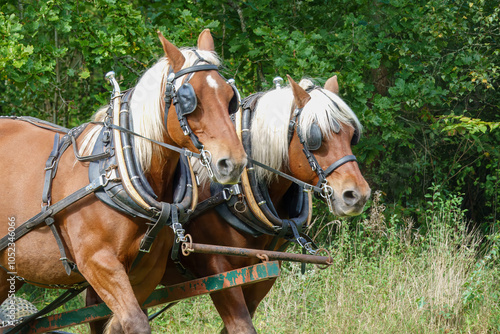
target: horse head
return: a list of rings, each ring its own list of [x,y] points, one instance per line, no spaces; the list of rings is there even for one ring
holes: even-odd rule
[[[219,61],[214,51],[214,42],[209,30],[205,29],[199,36],[197,50],[189,49],[180,50],[170,42],[159,32],[159,37],[169,64],[168,71],[164,77],[166,81],[164,85],[166,90],[164,114],[166,134],[166,140],[195,152],[200,152],[204,158],[204,162],[212,179],[220,183],[229,184],[236,183],[247,161],[245,152],[237,136],[229,115],[237,111],[239,104],[239,95],[234,85],[228,83],[218,72],[217,67]]]
[[[294,97],[294,101],[296,108],[292,117],[296,118],[295,130],[290,142],[289,152],[290,158],[289,168],[292,174],[302,180],[322,188],[322,196],[329,203],[330,211],[339,216],[350,216],[360,214],[371,193],[370,188],[360,171],[356,159],[352,153],[351,146],[358,142],[361,131],[361,126],[356,116],[343,100],[337,95],[339,91],[337,77],[333,76],[326,83],[324,88],[314,86],[310,80],[303,80],[299,85],[290,77],[288,77]]]

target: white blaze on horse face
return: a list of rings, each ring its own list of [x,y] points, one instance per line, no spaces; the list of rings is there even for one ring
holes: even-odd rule
[[[207,78],[207,82],[210,87],[216,89],[219,87],[218,84],[214,78],[210,75],[208,75]]]

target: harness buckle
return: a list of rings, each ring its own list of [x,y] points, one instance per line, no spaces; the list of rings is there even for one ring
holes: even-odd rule
[[[223,188],[222,191],[222,195],[224,200],[228,201],[232,196],[231,192],[229,188]]]
[[[185,235],[184,234],[185,231],[180,223],[173,223],[171,227],[177,237],[176,241],[177,243],[182,242],[186,242],[187,240]]]
[[[235,184],[230,188],[231,190],[232,195],[238,195],[242,194],[241,187],[240,188],[239,184]]]
[[[309,184],[305,184],[302,189],[304,191],[302,192],[310,193],[314,190],[314,186]]]
[[[41,205],[41,210],[44,211],[48,209],[51,205],[51,200],[50,198],[46,201],[48,202],[42,202]]]
[[[56,163],[56,160],[54,160],[51,165],[52,166],[46,167],[44,169],[45,171],[52,170],[54,167]]]
[[[234,184],[234,185],[228,188],[223,188],[222,193],[224,200],[228,201],[233,196],[237,196],[241,194],[241,189],[238,184]]]
[[[107,178],[105,174],[101,174],[99,177],[99,184],[103,187],[107,186],[108,182],[109,184],[109,179]]]
[[[105,130],[104,132],[103,130],[103,136],[102,141],[105,145],[106,144],[110,143],[111,139],[111,131],[109,130]]]
[[[107,180],[107,181],[106,185],[109,181],[113,181],[116,182],[121,180],[118,174],[117,170],[118,166],[116,165],[111,165],[105,170],[105,174],[104,174]]]
[[[182,130],[184,135],[186,136],[191,134],[191,131],[187,124],[187,121],[185,117],[181,117],[183,118],[179,118],[179,120],[180,126]]]

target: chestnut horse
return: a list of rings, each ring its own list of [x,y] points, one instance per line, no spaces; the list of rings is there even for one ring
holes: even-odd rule
[[[140,306],[159,283],[165,271],[167,258],[174,236],[170,229],[162,228],[150,249],[132,269],[132,264],[138,255],[139,244],[147,229],[146,219],[129,216],[107,206],[91,194],[54,215],[55,225],[62,239],[67,255],[77,266],[79,272],[66,273],[59,259],[61,255],[52,232],[45,224],[33,230],[15,242],[15,270],[18,277],[40,287],[69,287],[87,280],[114,313],[108,325],[107,333],[152,333],[148,321]],[[0,119],[0,169],[3,175],[0,181],[0,235],[8,234],[8,222],[15,222],[17,226],[40,212],[40,207],[45,163],[53,145],[54,132],[16,119]],[[236,183],[246,163],[246,155],[228,115],[229,105],[236,93],[213,66],[204,66],[202,70],[180,76],[174,83],[177,90],[188,75],[198,104],[186,117],[188,125],[207,151],[211,151],[213,176],[219,182]],[[215,54],[213,38],[208,30],[203,30],[198,39],[198,50],[190,49],[180,50],[158,33],[166,56],[141,76],[130,102],[135,131],[144,137],[197,152],[190,138],[183,133],[174,105],[170,106],[164,127],[165,108],[164,95],[169,67],[176,73],[199,63],[218,65],[220,61]],[[179,161],[180,154],[137,137],[134,150],[159,201],[172,202],[175,169]],[[76,160],[72,150],[67,150],[61,157],[58,170],[52,186],[52,203],[56,203],[77,190],[88,185],[88,164]],[[6,268],[12,271],[8,259],[8,250],[0,253],[0,301],[4,302],[12,288],[7,280],[11,277]],[[77,141],[81,153],[93,145],[96,129],[103,125],[92,123]],[[102,119],[103,111],[97,113],[96,120]],[[20,287],[21,281],[16,279],[16,289]]]
[[[289,77],[290,87],[270,91],[261,97],[254,111],[250,131],[252,152],[252,158],[310,184],[316,185],[320,181],[317,173],[311,168],[296,130],[302,132],[301,137],[306,138],[311,127],[315,124],[319,125],[322,135],[319,147],[311,151],[320,167],[324,170],[344,157],[352,155],[351,146],[352,139],[360,134],[361,126],[354,113],[338,95],[339,90],[336,75],[327,81],[323,89],[317,88],[306,92],[314,86],[310,80],[302,80],[298,85]],[[232,333],[256,333],[252,320],[256,308],[274,284],[275,279],[213,293],[211,297],[225,325],[223,332]],[[186,232],[192,236],[194,242],[255,249],[268,249],[275,237],[268,235],[256,237],[241,232],[231,226],[213,210],[205,214],[192,220],[186,228]],[[343,164],[327,176],[327,182],[333,189],[333,214],[342,217],[360,214],[371,193],[370,188],[361,173],[355,160]],[[255,264],[260,260],[256,259],[195,253],[182,258],[182,264],[196,276],[201,277]],[[257,179],[267,184],[270,197],[280,217],[288,217],[286,194],[293,183],[266,170],[256,167]],[[161,284],[173,284],[186,279],[179,275],[175,266],[168,266]],[[289,123],[295,108],[303,108],[298,124],[300,129],[296,125],[292,140],[288,141]],[[273,249],[277,249],[286,241],[282,239]],[[339,131],[334,120],[342,125]]]
[[[310,80],[303,79],[299,85],[289,78],[290,86],[269,91],[260,97],[253,112],[250,131],[251,139],[251,157],[256,160],[312,185],[318,184],[320,177],[313,171],[307,158],[303,151],[304,147],[296,131],[301,131],[301,138],[307,137],[313,124],[318,125],[321,131],[320,141],[310,151],[321,168],[326,171],[334,164],[344,158],[352,156],[351,143],[355,143],[361,131],[361,125],[353,112],[338,95],[339,89],[336,75],[326,81],[324,89],[314,86]],[[225,325],[223,333],[255,333],[252,318],[257,307],[276,281],[273,279],[266,281],[212,293],[211,297]],[[185,229],[192,237],[194,242],[227,246],[257,249],[268,249],[273,242],[274,236],[264,235],[257,237],[241,231],[229,224],[213,209],[189,221]],[[360,214],[371,193],[370,187],[361,174],[356,161],[351,159],[339,166],[326,176],[326,183],[333,188],[333,197],[332,213],[340,217],[351,216]],[[181,256],[181,263],[194,276],[203,277],[255,264],[259,259],[232,256],[200,254],[194,253],[186,257]],[[271,199],[280,217],[288,217],[288,200],[284,197],[291,186],[292,182],[256,166],[257,178],[267,185]],[[181,274],[172,261],[168,261],[168,266],[162,281],[163,285],[173,285],[189,279]],[[298,108],[302,109],[300,118],[293,128],[293,137],[289,138],[290,130],[289,126],[295,112]],[[102,324],[91,323],[92,333],[100,333]],[[204,194],[200,194],[200,200],[209,197],[209,187],[205,183]],[[88,304],[96,302],[95,296],[90,290],[87,295]],[[282,239],[274,246],[274,250],[278,249],[286,240]]]

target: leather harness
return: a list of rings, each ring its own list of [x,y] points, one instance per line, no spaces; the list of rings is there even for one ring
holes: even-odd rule
[[[320,182],[315,186],[310,185],[252,159],[252,152],[250,136],[250,129],[253,113],[259,100],[264,93],[260,92],[249,96],[242,101],[241,127],[237,120],[237,128],[248,157],[247,171],[242,174],[242,179],[239,184],[231,186],[224,186],[212,183],[210,187],[212,196],[199,204],[191,217],[191,220],[202,214],[207,210],[214,208],[229,224],[238,230],[256,237],[264,234],[274,236],[274,240],[268,248],[273,249],[280,238],[299,243],[307,252],[315,253],[317,248],[308,236],[302,233],[303,229],[311,220],[312,209],[311,190],[326,199],[331,211],[333,198],[333,188],[327,184],[326,177],[345,163],[356,160],[355,155],[347,155],[332,163],[327,169],[323,170],[310,150],[307,144],[308,138],[303,138],[299,125],[302,108],[295,108],[290,121],[288,138],[290,142],[296,130],[304,152],[313,171],[317,173]],[[285,195],[286,201],[289,205],[288,212],[290,218],[286,219],[279,217],[269,196],[267,185],[258,182],[254,172],[254,164],[295,182]],[[311,89],[318,89],[318,86]]]
[[[191,137],[196,147],[200,148],[201,154],[195,153],[146,138],[134,132],[131,128],[132,121],[128,109],[128,102],[133,91],[129,91],[124,94],[120,105],[114,107],[120,107],[119,125],[112,124],[113,107],[109,108],[104,122],[91,122],[103,126],[91,155],[82,157],[77,153],[76,140],[89,123],[70,130],[51,123],[31,117],[2,116],[6,118],[25,121],[36,126],[56,132],[53,148],[46,162],[41,212],[27,220],[15,229],[14,236],[7,235],[0,239],[0,251],[4,250],[11,243],[17,240],[44,222],[48,225],[53,233],[61,253],[61,260],[67,274],[77,270],[76,265],[66,257],[64,245],[54,224],[54,216],[62,210],[92,193],[108,205],[119,211],[135,217],[140,217],[150,221],[148,228],[140,244],[138,255],[131,266],[135,267],[144,254],[149,252],[157,234],[165,226],[171,226],[176,236],[171,256],[176,258],[181,242],[185,240],[182,223],[186,222],[197,205],[197,190],[189,158],[194,157],[200,158],[205,166],[210,164],[210,153],[204,150],[202,145],[193,133]],[[180,180],[174,192],[174,203],[159,202],[139,167],[133,148],[133,136],[137,136],[180,153],[180,162],[176,172]],[[90,162],[89,173],[90,183],[56,203],[51,204],[51,188],[61,156],[70,145],[73,145],[75,156],[79,161]],[[146,208],[134,202],[123,188],[123,179],[116,167],[116,150],[122,149],[128,175],[132,176],[130,181],[143,200],[150,207]],[[195,65],[179,71],[172,81],[185,74],[208,70],[219,70],[215,65]],[[108,77],[115,87],[113,100],[121,95],[113,74]],[[114,147],[113,133],[119,133],[123,147]],[[186,114],[180,116],[187,127]],[[61,140],[58,133],[66,133]],[[170,109],[170,100],[164,109]]]

